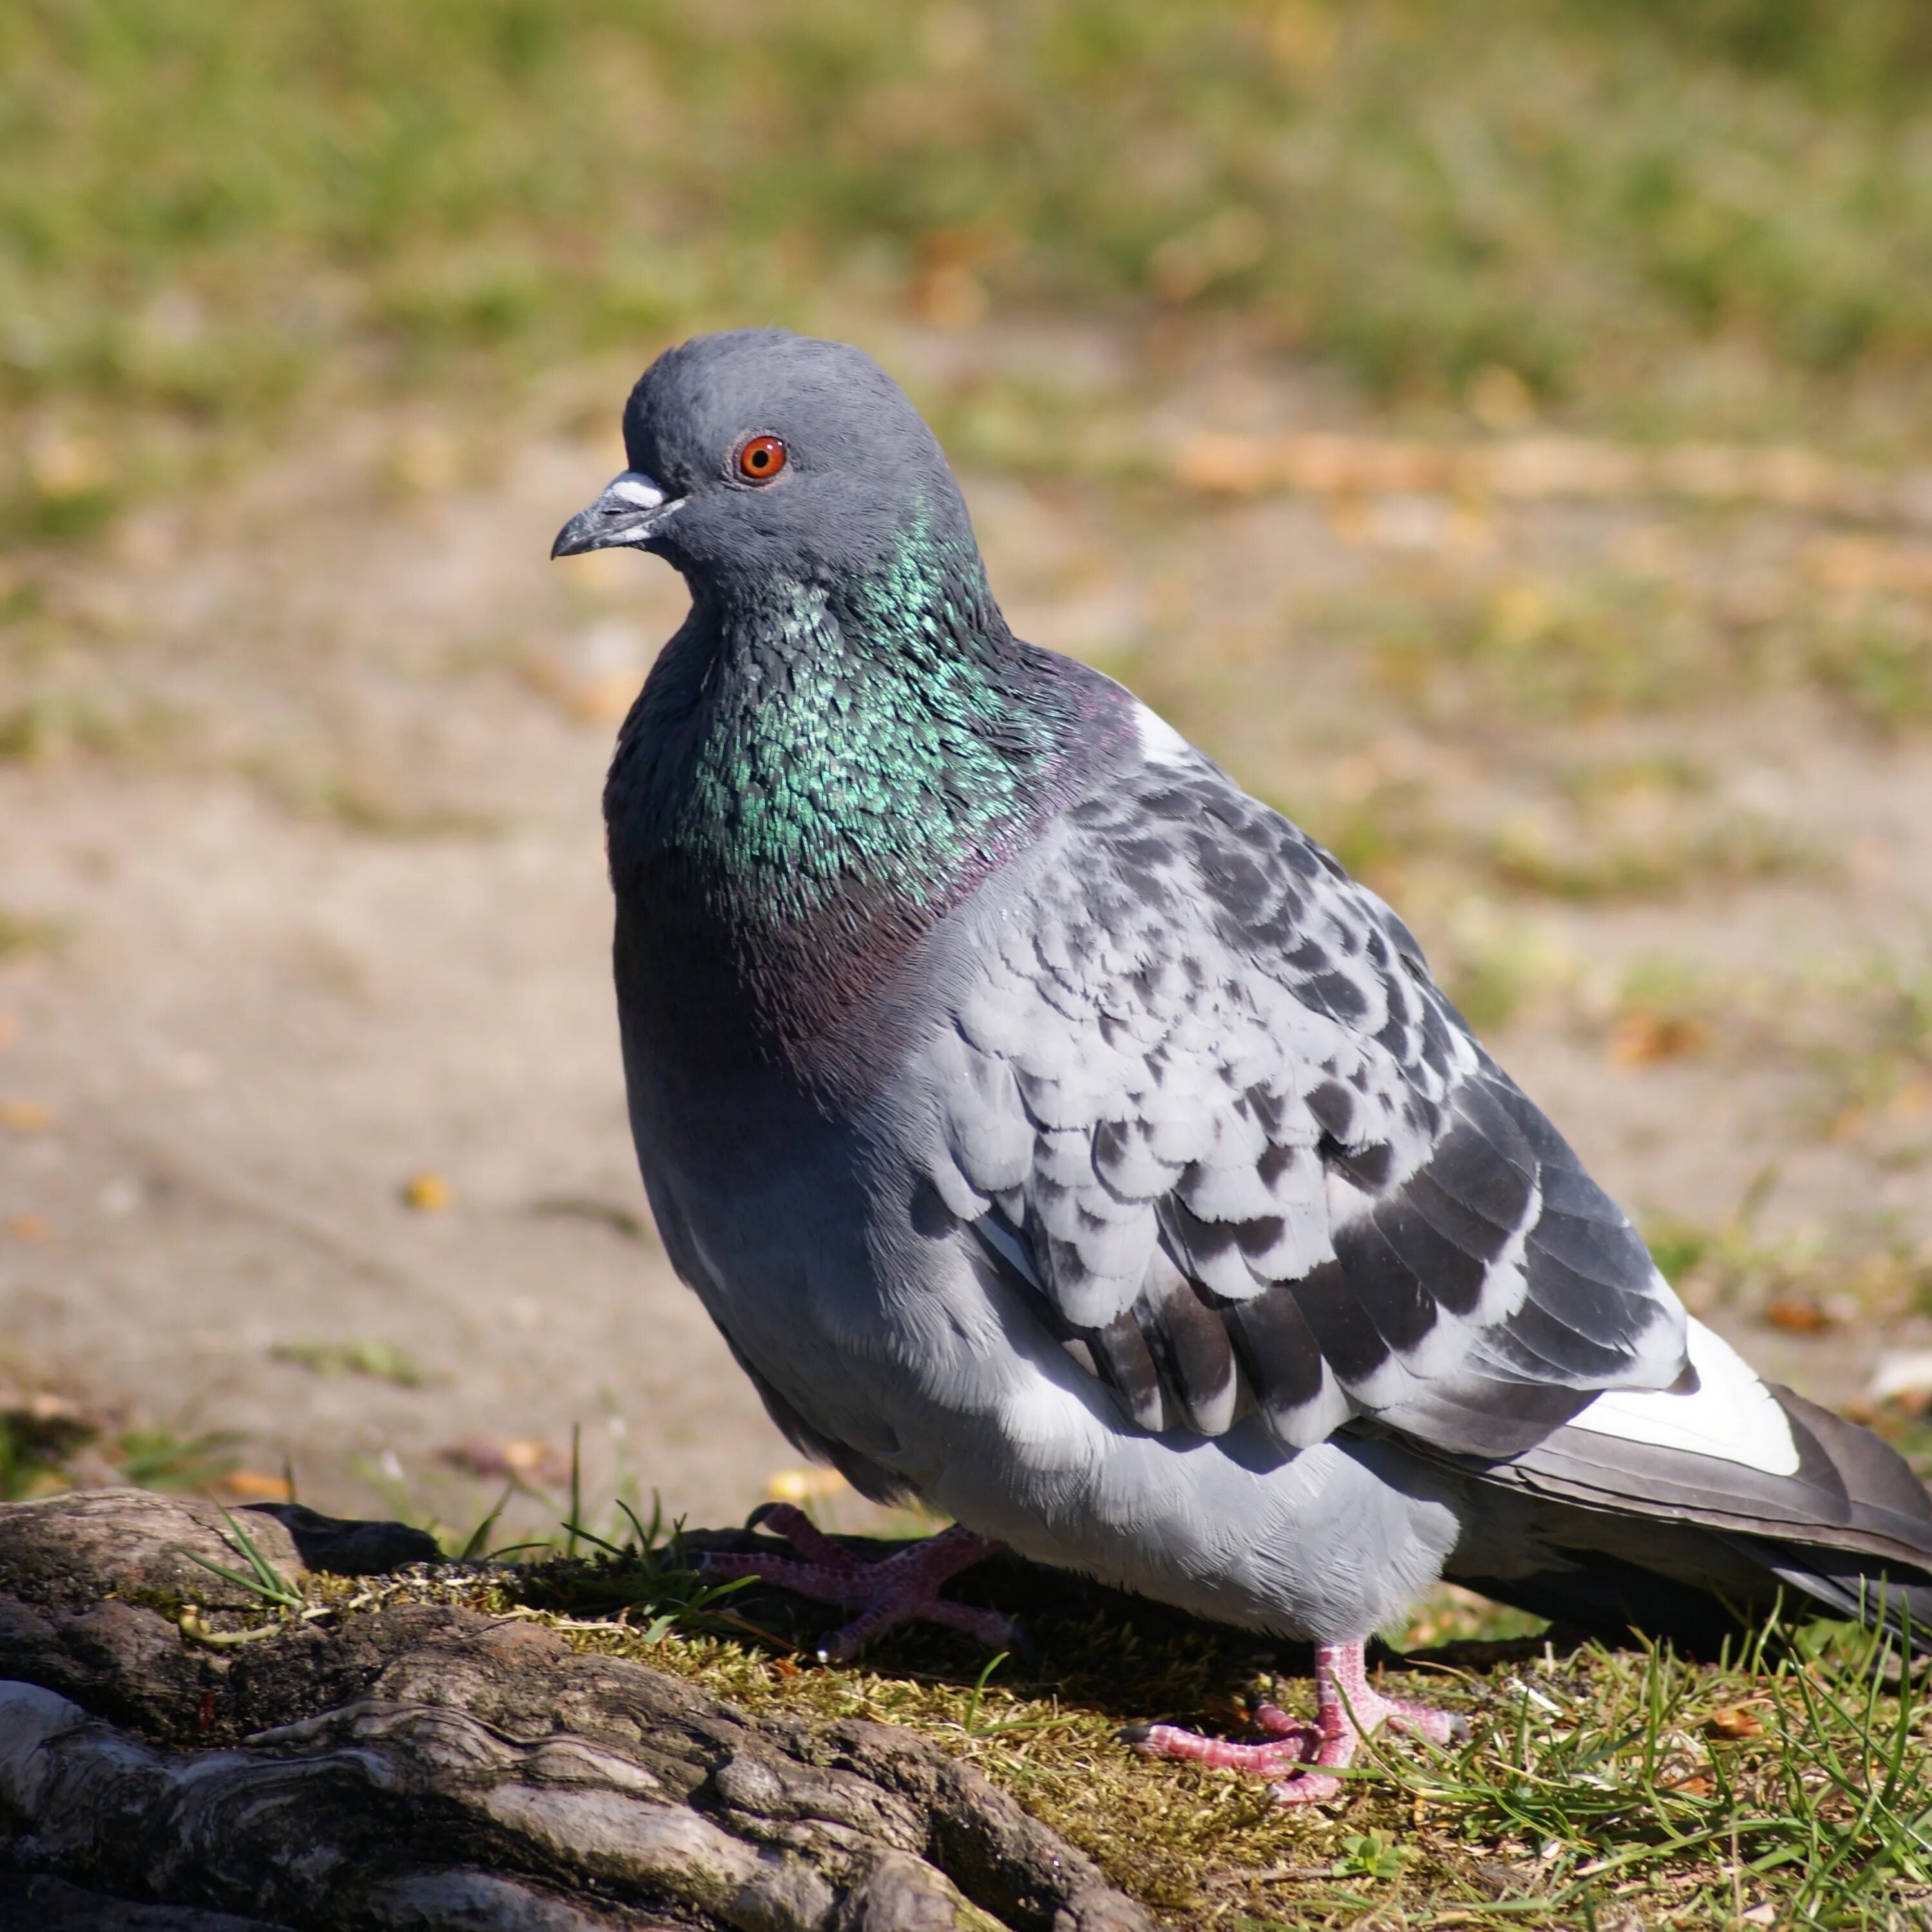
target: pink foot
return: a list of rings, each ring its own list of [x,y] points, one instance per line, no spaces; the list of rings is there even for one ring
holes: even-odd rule
[[[1317,1720],[1312,1724],[1291,1718],[1273,1704],[1262,1703],[1252,1713],[1257,1726],[1268,1734],[1266,1742],[1237,1744],[1163,1724],[1133,1727],[1122,1737],[1145,1756],[1194,1762],[1269,1777],[1288,1773],[1271,1792],[1277,1803],[1295,1804],[1319,1802],[1335,1796],[1342,1787],[1340,1772],[1350,1766],[1362,1738],[1383,1726],[1444,1745],[1467,1735],[1467,1722],[1455,1714],[1383,1696],[1367,1682],[1362,1642],[1316,1647]]]
[[[1002,1546],[956,1526],[883,1560],[869,1561],[855,1556],[821,1532],[796,1507],[772,1504],[754,1518],[789,1541],[804,1560],[755,1555],[707,1555],[704,1565],[707,1577],[749,1576],[818,1600],[858,1609],[861,1614],[825,1639],[817,1653],[824,1661],[849,1661],[871,1640],[904,1623],[922,1621],[962,1629],[992,1647],[1012,1646],[1018,1640],[1016,1626],[998,1612],[940,1598],[937,1592],[943,1582]]]

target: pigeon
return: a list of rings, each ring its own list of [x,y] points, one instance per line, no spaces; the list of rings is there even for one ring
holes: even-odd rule
[[[766,1516],[797,1556],[716,1559],[859,1613],[826,1647],[835,1658],[915,1616],[1004,1642],[1007,1621],[939,1594],[947,1578],[1000,1546],[1214,1619],[1315,1646],[1316,1720],[1264,1709],[1256,1743],[1144,1726],[1138,1748],[1267,1774],[1284,1803],[1332,1796],[1363,1735],[1381,1725],[1445,1741],[1453,1719],[1383,1696],[1364,1674],[1364,1643],[1438,1579],[1611,1636],[1639,1630],[1704,1653],[1785,1598],[1904,1633],[1932,1628],[1932,1503],[1904,1462],[1874,1436],[1757,1375],[1673,1294],[1629,1220],[1444,998],[1408,928],[1329,854],[1100,672],[1015,637],[993,596],[963,497],[935,436],[891,377],[856,348],[764,328],[699,337],[661,355],[635,385],[622,418],[628,468],[558,535],[554,555],[629,546],[669,561],[692,600],[620,730],[605,795],[621,1040],[635,1150],[664,1244],[787,1436],[876,1500],[915,1498],[955,1526],[879,1564],[863,1562],[783,1508]]]

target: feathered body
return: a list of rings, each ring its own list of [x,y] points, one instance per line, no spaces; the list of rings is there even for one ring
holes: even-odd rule
[[[1331,858],[1100,674],[1012,638],[988,588],[963,504],[935,444],[896,390],[857,352],[765,333],[701,340],[654,365],[626,416],[633,475],[659,498],[637,540],[686,572],[694,603],[626,724],[607,792],[620,1003],[634,1132],[665,1243],[788,1433],[874,1496],[910,1492],[1018,1549],[1226,1621],[1330,1644],[1360,1638],[1445,1573],[1540,1611],[1707,1644],[1786,1583],[1843,1610],[1874,1580],[1900,1605],[1932,1611],[1932,1508],[1910,1472],[1874,1438],[1758,1380],[1721,1340],[1689,1320],[1623,1214],[1468,1032],[1399,920]],[[730,480],[730,452],[752,430],[784,436],[793,472],[755,492]]]

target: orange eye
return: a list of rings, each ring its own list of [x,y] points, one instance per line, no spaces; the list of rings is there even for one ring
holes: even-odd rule
[[[756,483],[766,482],[776,476],[785,466],[788,454],[784,443],[777,436],[768,434],[754,436],[745,445],[737,458],[737,469],[744,479]]]

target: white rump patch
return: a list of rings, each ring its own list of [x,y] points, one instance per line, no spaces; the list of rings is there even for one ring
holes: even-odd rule
[[[1180,764],[1196,755],[1195,749],[1180,734],[1144,704],[1136,702],[1136,719],[1140,749],[1144,761],[1151,764],[1173,765]]]
[[[1788,1419],[1771,1392],[1731,1346],[1694,1318],[1688,1324],[1688,1350],[1701,1384],[1694,1394],[1618,1390],[1603,1394],[1569,1422],[1568,1427],[1634,1442],[1720,1459],[1778,1477],[1796,1474],[1801,1461]]]

